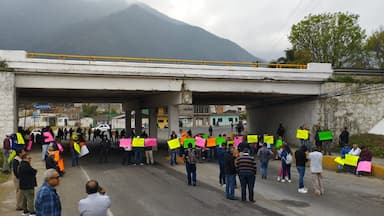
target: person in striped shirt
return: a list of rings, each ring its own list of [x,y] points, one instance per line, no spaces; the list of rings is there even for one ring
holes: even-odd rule
[[[246,149],[243,149],[243,153],[236,159],[235,164],[236,167],[238,171],[239,179],[240,177],[241,189],[241,199],[242,201],[246,201],[246,191],[248,187],[249,198],[250,203],[251,202],[255,202],[254,199],[254,191],[255,177],[257,169],[256,162],[253,156],[250,156],[250,153],[248,148],[244,148]]]

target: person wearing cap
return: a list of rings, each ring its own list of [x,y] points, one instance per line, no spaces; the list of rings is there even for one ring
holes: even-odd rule
[[[253,156],[250,156],[250,152],[248,148],[245,148],[240,156],[236,159],[235,164],[236,167],[238,171],[239,179],[240,177],[241,189],[241,199],[242,201],[246,201],[246,191],[248,187],[249,198],[250,203],[251,202],[255,202],[254,199],[254,191],[255,177],[257,169],[255,160]]]
[[[3,156],[3,167],[2,172],[5,173],[9,173],[10,166],[8,162],[8,159],[11,152],[11,145],[10,134],[6,134],[6,136],[3,141],[3,150],[2,148]]]

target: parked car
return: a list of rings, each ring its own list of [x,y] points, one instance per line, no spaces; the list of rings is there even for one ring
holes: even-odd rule
[[[32,135],[33,134],[35,138],[37,136],[35,135],[41,134],[41,129],[39,128],[35,128],[31,131],[30,135]]]
[[[111,127],[107,124],[100,124],[96,127],[92,128],[92,131],[100,130],[101,131],[108,131],[110,128]]]

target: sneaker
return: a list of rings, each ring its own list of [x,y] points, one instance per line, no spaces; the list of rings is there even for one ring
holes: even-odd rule
[[[36,213],[32,212],[34,213],[30,213],[29,216],[36,216]]]
[[[280,181],[281,179],[281,177],[279,175],[277,178],[277,181]]]
[[[145,164],[141,163],[139,164],[142,166]]]
[[[303,191],[305,191],[306,194],[308,191],[308,189],[304,187],[303,189],[302,187]]]
[[[289,178],[287,177],[284,178],[286,179],[284,180],[289,181]]]
[[[298,191],[300,193],[307,193],[308,191],[304,188],[299,188]]]
[[[282,179],[281,182],[284,183],[285,181],[285,179]]]
[[[29,212],[28,211],[24,211],[20,214],[23,216],[28,216],[29,214]]]
[[[290,179],[286,180],[289,182],[287,183],[291,183],[291,180]]]

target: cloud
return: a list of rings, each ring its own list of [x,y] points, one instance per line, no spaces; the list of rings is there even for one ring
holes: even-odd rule
[[[355,13],[360,15],[360,23],[363,28],[366,29],[368,34],[376,30],[382,25],[384,6],[381,0],[372,0],[368,2],[359,0],[299,0],[243,0],[239,1],[227,0],[150,0],[139,0],[173,18],[180,20],[189,24],[201,27],[219,36],[232,40],[258,57],[268,60],[275,59],[283,55],[283,51],[290,47],[287,37],[288,36],[292,25],[297,23],[310,13],[314,14],[326,12],[336,12],[338,11]],[[132,0],[127,0],[128,3],[137,2]]]

